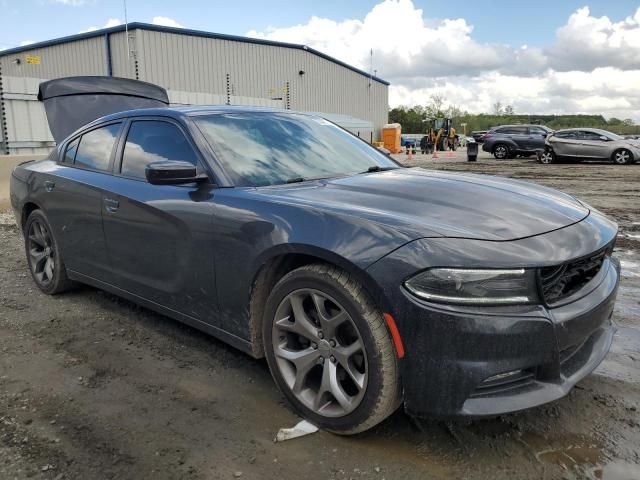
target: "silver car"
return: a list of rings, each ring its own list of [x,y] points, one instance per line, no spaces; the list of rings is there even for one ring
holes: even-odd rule
[[[640,158],[640,142],[636,140],[630,140],[605,130],[589,128],[560,129],[547,137],[545,143],[545,151],[538,157],[541,163],[548,164],[563,160],[575,161],[584,160],[608,160],[620,165],[624,165],[633,163]]]

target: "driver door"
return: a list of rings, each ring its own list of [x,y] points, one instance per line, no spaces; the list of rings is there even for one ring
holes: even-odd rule
[[[161,160],[179,160],[191,162],[204,171],[197,149],[181,125],[168,118],[143,117],[129,121],[125,129],[126,133],[120,143],[114,167],[114,174],[103,198],[103,224],[113,284],[117,287],[142,298],[211,325],[218,326],[217,303],[214,269],[214,254],[211,242],[213,225],[212,218],[212,202],[214,188],[212,184],[152,185],[145,180],[145,168],[148,163]]]
[[[609,155],[609,148],[608,141],[603,139],[602,136],[595,132],[587,131],[579,131],[578,134],[579,140],[581,144],[581,155],[586,158],[599,159],[607,159]]]

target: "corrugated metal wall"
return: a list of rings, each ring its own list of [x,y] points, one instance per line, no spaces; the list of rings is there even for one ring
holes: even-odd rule
[[[304,111],[315,111],[342,114],[372,121],[378,138],[388,115],[388,86],[307,51],[289,48],[183,35],[161,32],[138,30],[136,36],[140,79],[159,84],[171,90],[225,94],[229,92],[232,105],[235,97],[264,98],[279,102],[281,107]]]
[[[54,78],[78,75],[107,75],[106,44],[104,36],[100,36],[67,43],[32,49],[18,53],[0,56],[2,80],[2,101],[4,108],[4,122],[6,129],[6,139],[3,139],[3,149],[0,154],[12,154],[47,153],[55,144],[50,132],[42,103],[37,101],[38,85],[43,81]],[[27,56],[38,57],[40,64],[26,63]]]
[[[305,50],[192,35],[138,29],[128,31],[130,55],[127,55],[127,34],[123,32],[110,32],[108,47],[105,35],[29,50],[0,57],[5,122],[7,130],[3,153],[41,153],[50,149],[52,140],[42,106],[36,99],[38,85],[42,80],[75,75],[107,75],[110,67],[112,75],[143,80],[163,86],[168,90],[171,102],[178,104],[216,104],[223,103],[280,107],[303,111],[311,111],[347,115],[374,123],[370,140],[379,138],[388,114],[388,86]],[[40,57],[40,64],[28,64],[25,60],[27,55]],[[109,66],[108,50],[112,58]]]

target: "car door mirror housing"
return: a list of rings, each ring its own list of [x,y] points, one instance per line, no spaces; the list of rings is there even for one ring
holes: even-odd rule
[[[156,185],[175,185],[191,183],[200,183],[208,180],[207,174],[198,175],[196,166],[189,162],[183,161],[170,161],[166,160],[149,163],[145,169],[145,173],[148,183]]]
[[[604,136],[601,136],[598,138],[602,141],[609,141],[610,139],[608,137]]]

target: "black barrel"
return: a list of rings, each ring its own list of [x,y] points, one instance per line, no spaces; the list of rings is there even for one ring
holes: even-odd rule
[[[467,142],[467,160],[470,162],[474,162],[477,160],[478,152],[478,143],[474,142]]]

